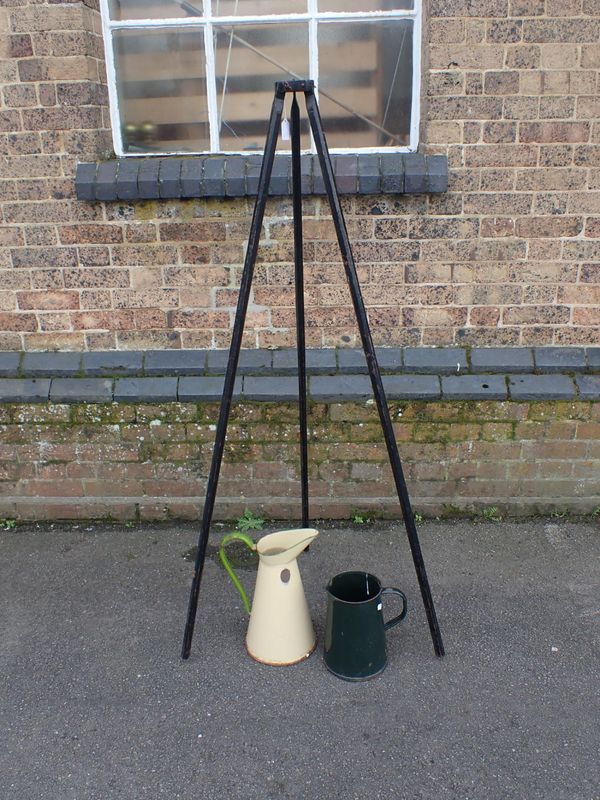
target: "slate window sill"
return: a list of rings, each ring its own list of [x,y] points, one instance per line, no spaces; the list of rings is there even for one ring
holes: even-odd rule
[[[174,156],[158,158],[148,157],[131,157],[96,163],[81,163],[77,165],[75,186],[77,199],[88,201],[183,199],[206,197],[237,197],[256,196],[262,155],[248,155]],[[446,155],[386,154],[333,155],[332,159],[338,192],[343,195],[444,193],[448,184],[448,166]],[[291,155],[276,154],[268,194],[275,196],[291,195]],[[306,195],[324,195],[325,191],[317,155],[302,155],[302,192]]]

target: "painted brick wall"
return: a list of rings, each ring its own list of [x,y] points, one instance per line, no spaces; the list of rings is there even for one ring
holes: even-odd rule
[[[600,7],[597,0],[430,0],[425,6],[422,140],[426,152],[448,154],[451,186],[447,195],[344,198],[376,343],[409,345],[474,344],[591,344],[600,342]],[[7,350],[227,347],[249,219],[248,201],[195,201],[128,204],[88,204],[74,200],[74,163],[102,158],[110,150],[104,73],[97,0],[64,3],[4,0],[0,9],[0,197],[0,348]],[[313,346],[356,345],[356,328],[326,207],[319,198],[306,202],[308,344]],[[269,205],[244,346],[293,345],[293,308],[289,202],[273,200]]]
[[[6,405],[0,408],[4,444],[0,445],[0,517],[13,519],[63,519],[86,518],[145,519],[197,518],[202,505],[214,442],[217,404]],[[513,515],[556,512],[590,513],[600,506],[600,402],[416,402],[391,404],[390,408],[414,510],[425,515],[446,515],[467,511],[479,513],[491,506]],[[398,518],[400,512],[376,411],[372,403],[314,404],[310,405],[309,444],[311,514],[315,517],[347,518],[355,511]],[[215,518],[235,519],[248,507],[271,518],[297,519],[300,514],[297,415],[296,404],[242,403],[233,406],[218,491]]]

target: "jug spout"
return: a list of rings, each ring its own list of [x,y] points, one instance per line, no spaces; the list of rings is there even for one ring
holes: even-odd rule
[[[318,530],[310,528],[302,528],[280,531],[263,537],[257,544],[257,551],[262,562],[275,566],[286,564],[296,559],[299,554],[317,537]]]

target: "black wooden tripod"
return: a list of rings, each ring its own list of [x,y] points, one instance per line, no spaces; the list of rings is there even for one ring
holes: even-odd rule
[[[300,137],[300,115],[296,95],[298,91],[305,95],[306,108],[350,290],[367,364],[413,559],[436,655],[443,656],[444,650],[409,497],[377,360],[346,226],[334,179],[333,169],[314,92],[313,80],[275,83],[275,95],[272,107],[238,300],[210,471],[208,481],[182,650],[182,658],[187,659],[190,653],[205,555],[213,513],[243,332],[257,252],[286,93],[294,93],[291,111],[291,133],[296,315],[298,363],[302,525],[308,528],[309,512],[304,301]]]

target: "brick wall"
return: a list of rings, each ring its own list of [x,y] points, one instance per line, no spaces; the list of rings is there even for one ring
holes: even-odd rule
[[[595,0],[429,0],[424,28],[423,139],[425,151],[448,154],[451,184],[447,195],[351,197],[343,199],[376,343],[408,345],[475,344],[587,344],[600,342],[600,125],[599,118],[600,7]],[[227,347],[249,220],[248,200],[90,204],[74,200],[74,163],[104,157],[110,146],[97,0],[61,3],[5,0],[0,9],[0,194],[0,348],[7,350]],[[325,202],[315,197],[306,203],[308,345],[314,346],[355,345],[356,328]],[[267,347],[294,344],[289,201],[273,200],[269,205],[244,345]]]
[[[115,518],[128,519],[197,518],[202,505],[219,407],[213,403],[112,405],[7,405],[0,408],[4,442],[0,447],[0,517],[27,519]],[[489,506],[517,515],[555,511],[590,512],[600,506],[600,402],[456,402],[391,403],[391,412],[414,508],[423,515],[450,515],[464,510],[480,513]],[[313,404],[309,416],[311,514],[315,517],[347,518],[355,512],[397,517],[400,512],[376,411],[372,403]],[[271,518],[296,518],[300,516],[296,404],[242,403],[233,406],[214,517],[224,519],[236,518],[248,507]]]

